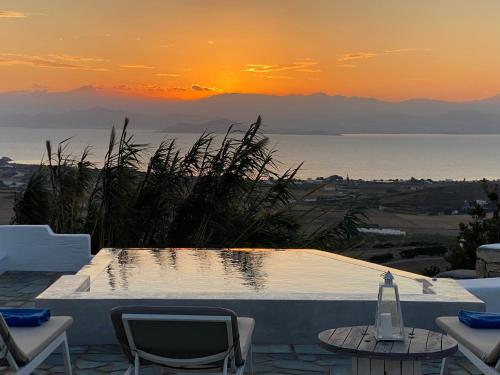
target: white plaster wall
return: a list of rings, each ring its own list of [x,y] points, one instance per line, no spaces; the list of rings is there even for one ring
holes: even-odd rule
[[[0,274],[5,271],[44,271],[67,272],[77,271],[91,260],[90,241],[90,236],[86,234],[55,234],[49,226],[45,225],[0,225]]]
[[[500,278],[483,278],[479,279],[473,279],[457,280],[463,287],[480,299],[485,302],[486,306],[486,311],[491,312],[496,312],[500,313]]]

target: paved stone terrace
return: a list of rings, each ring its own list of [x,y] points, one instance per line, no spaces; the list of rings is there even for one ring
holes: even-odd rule
[[[64,273],[52,272],[5,272],[0,277],[0,307],[30,307],[34,306],[34,298],[38,295],[61,276]]]
[[[351,364],[350,359],[337,356],[328,353],[315,346],[296,346],[255,346],[254,351],[254,374],[263,375],[305,375],[322,374],[347,375],[351,373]],[[71,347],[71,356],[76,375],[88,375],[92,374],[107,375],[122,375],[128,366],[117,346],[95,346],[93,347]],[[64,372],[62,356],[54,354],[36,371],[35,375],[44,375],[55,374]],[[467,363],[465,359],[456,357],[450,368],[450,373],[454,375],[476,375],[480,373]],[[423,369],[423,374],[439,374],[440,362],[436,361],[424,364]],[[169,374],[157,367],[142,367],[140,375],[154,375]]]
[[[263,346],[255,345],[254,350],[254,375],[293,375],[326,374],[345,375],[350,374],[350,359],[329,353],[314,345],[297,345]],[[0,276],[0,307],[32,307],[36,296],[59,277],[62,273],[34,272],[7,272]],[[128,365],[118,346],[111,345],[85,347],[81,346],[70,346],[72,363],[75,375],[119,375],[123,374]],[[64,372],[62,356],[57,354],[51,356],[35,371],[35,375],[44,375],[59,374]],[[454,375],[476,375],[481,374],[466,359],[460,356],[454,356],[450,368],[450,373]],[[440,361],[424,362],[423,373],[427,375],[440,373]],[[167,374],[160,367],[143,367],[140,375],[156,375]]]

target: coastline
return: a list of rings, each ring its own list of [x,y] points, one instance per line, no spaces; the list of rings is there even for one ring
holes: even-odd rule
[[[498,131],[466,132],[435,131],[421,132],[410,131],[404,132],[383,131],[373,132],[367,132],[363,131],[357,132],[340,132],[316,130],[302,130],[304,131],[292,130],[284,131],[270,128],[269,130],[264,126],[263,131],[263,135],[300,136],[333,136],[337,137],[346,136],[414,136],[433,135],[437,136],[441,135],[446,136],[483,136],[500,135],[500,128]],[[14,129],[59,130],[74,131],[85,130],[106,130],[110,131],[112,127],[120,128],[122,124],[121,121],[104,126],[92,126],[92,124],[77,127],[71,126],[42,126],[16,125],[16,126],[0,124],[0,129]],[[205,131],[214,134],[225,134],[227,130],[221,130],[217,129],[211,130],[209,128],[197,129],[191,129],[181,130],[177,128],[175,131],[169,130],[168,128],[162,129],[151,127],[144,128],[140,127],[133,127],[132,129],[137,132],[149,132],[163,134],[194,134],[199,135]]]

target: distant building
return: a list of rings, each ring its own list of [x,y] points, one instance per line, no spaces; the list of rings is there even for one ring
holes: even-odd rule
[[[484,200],[478,200],[474,201],[477,202],[475,203],[482,207],[485,207],[488,203],[488,201]]]
[[[333,175],[328,177],[328,179],[331,181],[340,182],[344,181],[344,178],[342,176],[336,175]]]
[[[0,167],[11,167],[9,168],[13,167],[9,165],[10,161],[11,163],[12,161],[13,160],[7,157],[1,157],[0,160]]]
[[[338,189],[333,185],[327,185],[323,187],[323,190],[328,192],[335,191]]]

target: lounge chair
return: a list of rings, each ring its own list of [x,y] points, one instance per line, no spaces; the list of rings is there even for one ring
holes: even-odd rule
[[[130,364],[125,374],[129,375],[134,371],[135,375],[139,374],[140,365],[154,364],[165,368],[175,373],[179,372],[202,373],[243,374],[246,363],[249,371],[252,375],[252,357],[251,340],[255,323],[253,318],[237,317],[233,311],[221,308],[205,307],[165,307],[125,306],[114,308],[111,312],[111,316],[117,338]]]
[[[500,375],[500,329],[477,329],[471,328],[459,321],[458,317],[440,317],[436,319],[436,324],[450,336],[457,341],[460,352],[466,357],[481,371],[486,375]],[[444,375],[447,371],[448,361],[443,359],[441,374]]]
[[[2,315],[0,313],[0,366],[8,366],[13,374],[20,375],[30,374],[51,354],[58,348],[61,347],[66,373],[68,375],[72,374],[66,331],[73,321],[72,317],[60,316],[52,317],[41,326],[33,327],[8,327]]]

